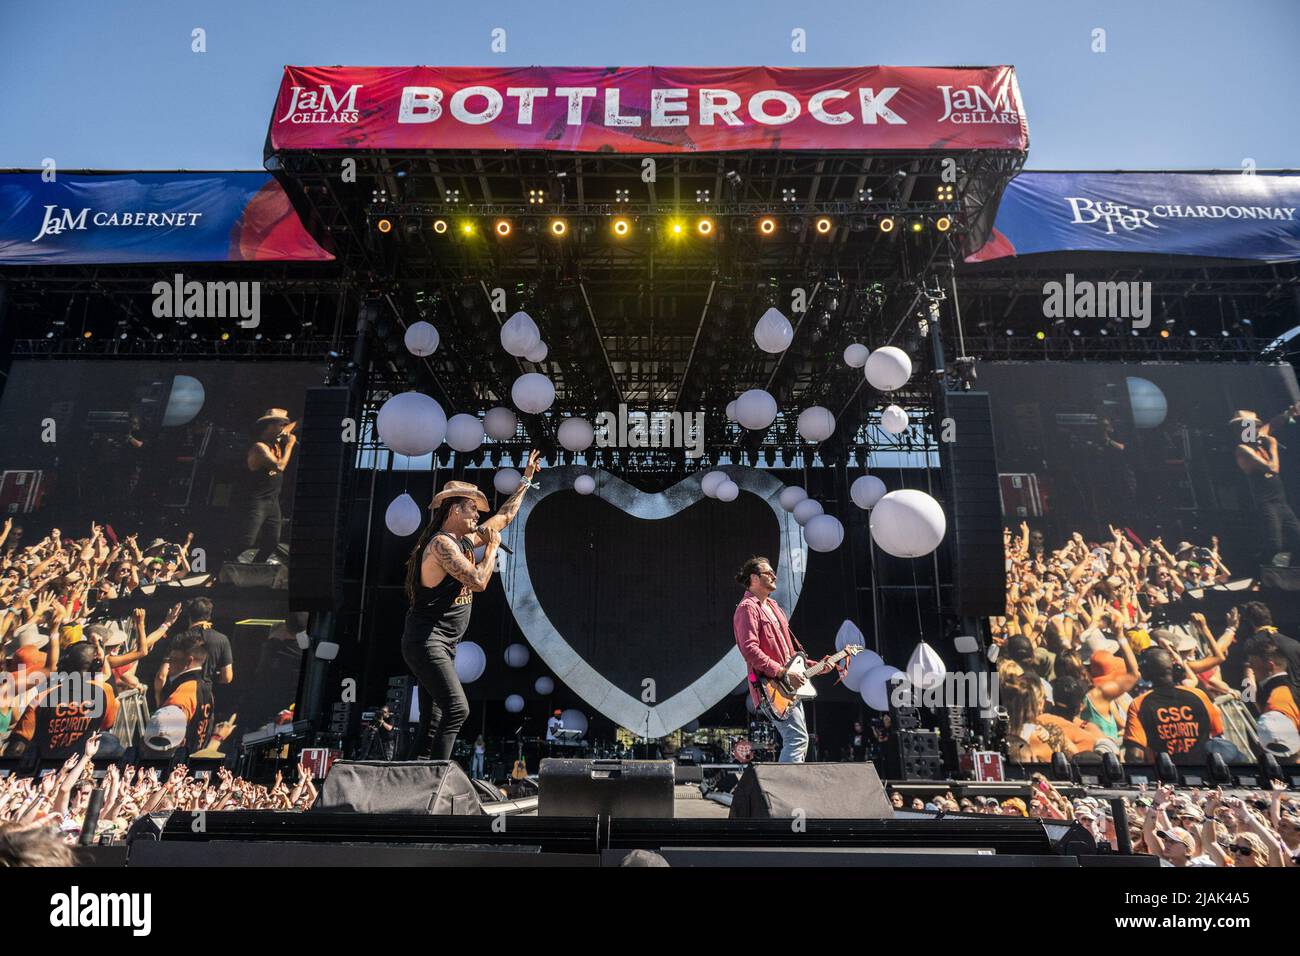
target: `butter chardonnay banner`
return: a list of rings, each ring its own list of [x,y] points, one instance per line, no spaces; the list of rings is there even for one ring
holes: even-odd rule
[[[965,261],[978,262],[1034,253],[1084,251],[1182,255],[1272,261],[1300,260],[1300,175],[1283,173],[1055,172],[1022,172],[1005,189],[989,240]]]
[[[1028,150],[1028,126],[1013,67],[973,68],[688,68],[286,67],[269,129],[268,151],[310,149],[512,149],[636,153],[755,150]]]
[[[328,261],[335,257],[319,246],[303,226],[279,183],[266,172],[59,174],[54,181],[45,181],[39,172],[0,174],[0,264],[116,264],[182,262]]]

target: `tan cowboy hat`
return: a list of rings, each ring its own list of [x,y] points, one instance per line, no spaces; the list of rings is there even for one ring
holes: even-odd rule
[[[286,409],[273,407],[266,410],[260,418],[255,422],[255,426],[263,426],[272,422],[280,424],[288,424],[291,420]]]
[[[488,500],[482,491],[475,485],[467,482],[453,480],[445,483],[442,490],[434,495],[430,505],[431,509],[437,508],[442,501],[448,498],[465,497],[473,499],[479,512],[487,512],[489,508]]]
[[[1246,409],[1240,409],[1232,419],[1230,419],[1229,424],[1236,424],[1248,421],[1260,422],[1262,421],[1254,411]]]

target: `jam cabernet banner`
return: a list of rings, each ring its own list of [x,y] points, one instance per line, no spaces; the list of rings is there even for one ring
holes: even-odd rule
[[[1027,150],[1028,127],[1013,67],[979,68],[676,68],[286,67],[270,127],[267,151],[303,149],[518,149],[592,152],[661,153],[752,150]]]
[[[177,262],[328,261],[335,258],[317,244],[301,223],[281,185],[265,172],[77,174],[60,172],[54,181],[45,181],[39,172],[0,174],[0,264],[112,264]]]

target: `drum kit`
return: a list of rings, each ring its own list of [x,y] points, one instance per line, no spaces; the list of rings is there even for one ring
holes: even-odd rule
[[[727,738],[729,754],[736,763],[767,762],[776,760],[780,747],[779,736],[771,723],[763,720],[751,721],[748,731],[748,736],[732,736]]]

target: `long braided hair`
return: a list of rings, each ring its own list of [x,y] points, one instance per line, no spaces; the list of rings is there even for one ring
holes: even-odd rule
[[[450,497],[445,499],[433,510],[430,520],[422,532],[408,558],[406,568],[405,589],[409,600],[414,601],[420,578],[420,569],[424,550],[431,539],[442,527],[452,507],[457,503],[468,499],[464,497]]]

